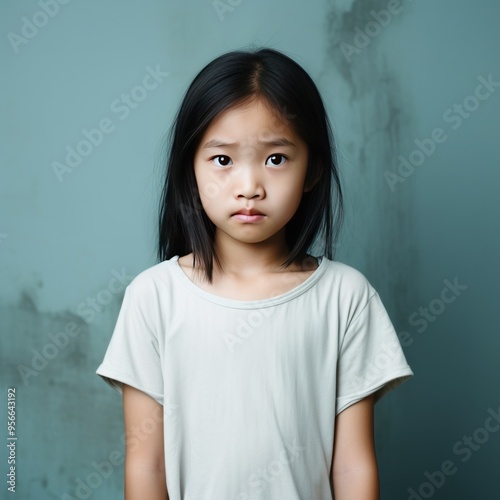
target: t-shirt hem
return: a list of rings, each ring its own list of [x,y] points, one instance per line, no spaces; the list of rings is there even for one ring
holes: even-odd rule
[[[123,393],[122,383],[123,384],[129,385],[145,393],[154,399],[163,406],[164,404],[164,399],[163,394],[145,387],[132,376],[126,373],[120,372],[108,366],[102,365],[94,372],[98,375],[112,388],[121,394]]]
[[[336,416],[341,412],[366,397],[376,392],[375,396],[374,404],[378,403],[383,396],[394,389],[398,387],[406,381],[410,379],[414,374],[410,366],[407,365],[391,372],[376,383],[363,391],[353,395],[337,398],[337,403]]]

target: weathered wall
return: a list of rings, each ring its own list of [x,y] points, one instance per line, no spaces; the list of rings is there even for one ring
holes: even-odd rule
[[[111,335],[126,285],[138,272],[155,263],[154,235],[162,140],[187,84],[205,63],[224,51],[254,45],[270,45],[293,56],[310,72],[325,97],[337,138],[340,164],[347,198],[347,218],[337,257],[363,271],[381,295],[398,330],[415,377],[381,401],[376,410],[376,436],[383,499],[417,498],[494,498],[500,491],[494,469],[500,448],[498,383],[499,377],[495,281],[500,238],[498,232],[498,141],[500,100],[497,83],[480,83],[500,80],[497,50],[499,5],[491,0],[475,2],[320,1],[230,2],[70,2],[64,5],[40,1],[2,3],[0,21],[4,67],[2,82],[2,170],[0,198],[0,339],[1,435],[6,437],[7,387],[17,388],[17,496],[24,499],[75,498],[109,499],[122,497],[123,427],[120,398],[94,374]],[[81,160],[65,157],[91,130],[100,126],[103,134]],[[151,73],[157,86],[127,103],[125,97]],[[454,474],[429,477],[447,461],[453,462]],[[443,287],[453,298],[453,282],[461,284],[452,303],[440,300]],[[427,154],[414,152],[434,131],[440,142],[426,141]],[[8,469],[6,447],[0,458],[2,477]],[[104,460],[116,463],[110,470],[101,468]],[[214,4],[229,6],[218,13]],[[60,167],[69,160],[75,167]]]

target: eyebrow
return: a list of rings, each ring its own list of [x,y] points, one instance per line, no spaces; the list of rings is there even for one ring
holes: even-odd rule
[[[260,144],[271,146],[285,146],[296,147],[296,144],[285,138],[281,137],[282,138],[277,138],[267,141],[256,141]],[[233,147],[238,145],[240,143],[228,143],[218,139],[212,139],[206,143],[203,147],[203,149],[208,148],[229,147]]]

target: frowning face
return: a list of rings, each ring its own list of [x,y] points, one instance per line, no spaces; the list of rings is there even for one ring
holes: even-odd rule
[[[296,134],[291,125],[279,118],[263,100],[255,99],[242,105],[230,108],[213,120],[202,138],[195,154],[194,169],[201,202],[208,217],[216,227],[216,238],[227,237],[246,243],[258,243],[277,236],[284,238],[284,228],[298,208],[304,191],[308,160],[307,144]],[[261,216],[234,215],[245,209],[261,212]]]

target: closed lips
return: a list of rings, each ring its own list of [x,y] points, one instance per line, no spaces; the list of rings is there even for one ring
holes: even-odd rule
[[[263,213],[257,210],[247,210],[243,209],[232,215],[240,214],[247,215],[264,215]]]

